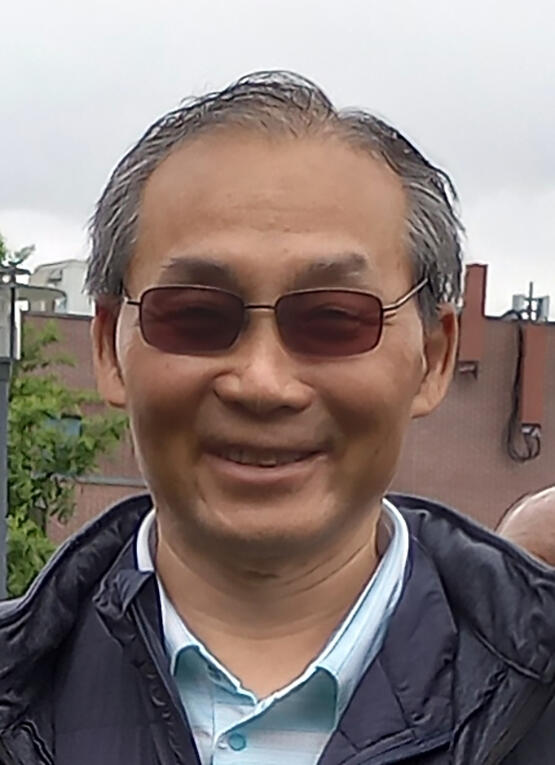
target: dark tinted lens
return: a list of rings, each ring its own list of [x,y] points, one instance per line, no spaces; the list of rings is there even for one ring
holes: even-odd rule
[[[141,329],[146,342],[165,352],[177,354],[199,354],[223,350],[230,347],[236,339],[241,329],[243,320],[243,304],[239,297],[217,289],[196,287],[160,287],[148,290],[142,295],[140,314]]]
[[[286,295],[279,300],[276,308],[277,320],[283,341],[293,351],[305,354],[323,356],[345,356],[359,354],[370,350],[376,346],[380,338],[382,327],[382,305],[379,298],[364,293],[336,290],[317,290]]]

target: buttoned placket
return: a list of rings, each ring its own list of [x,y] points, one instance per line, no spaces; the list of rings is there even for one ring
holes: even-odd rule
[[[268,718],[278,715],[280,722],[277,727],[270,725],[270,730],[278,730],[285,720],[290,724],[286,727],[294,728],[301,713],[308,706],[312,711],[310,723],[315,731],[329,728],[335,721],[337,686],[335,679],[328,673],[322,670],[311,672],[302,680],[285,689],[260,700],[223,668],[219,669],[208,655],[204,655],[199,646],[189,646],[178,653],[175,668],[176,683],[194,686],[196,702],[189,714],[189,720],[193,729],[202,762],[206,765],[233,765],[244,761],[237,757],[238,753],[247,754],[248,763],[255,763],[255,755],[248,751],[255,739],[258,751],[266,746]],[[202,713],[209,708],[212,714]],[[311,736],[309,731],[302,735]]]

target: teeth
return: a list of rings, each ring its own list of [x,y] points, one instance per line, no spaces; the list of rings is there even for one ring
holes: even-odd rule
[[[246,450],[232,449],[221,454],[226,459],[240,464],[260,466],[269,468],[298,461],[306,457],[307,453],[298,452],[294,452],[274,454],[267,454],[261,455],[260,453],[250,452]]]

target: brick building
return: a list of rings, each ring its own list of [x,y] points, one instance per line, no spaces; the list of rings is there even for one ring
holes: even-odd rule
[[[555,323],[516,322],[509,317],[485,317],[484,310],[486,267],[475,265],[468,268],[465,307],[461,319],[461,340],[457,370],[447,398],[435,413],[412,424],[392,489],[436,498],[476,518],[487,525],[494,526],[507,507],[523,494],[555,483]],[[128,438],[115,453],[103,459],[98,474],[82,478],[76,486],[76,513],[67,525],[51,524],[51,536],[59,541],[119,498],[145,490],[134,459],[132,446]],[[52,318],[57,322],[64,350],[76,359],[76,366],[59,370],[67,383],[80,387],[94,387],[89,337],[90,317],[58,314],[26,313],[24,321],[39,325]],[[521,429],[532,446],[530,459],[518,461],[509,455],[506,436],[509,417],[514,409],[516,427],[513,446],[525,452]],[[520,370],[515,389],[515,375],[521,339]],[[541,451],[535,456],[536,447],[541,441]]]

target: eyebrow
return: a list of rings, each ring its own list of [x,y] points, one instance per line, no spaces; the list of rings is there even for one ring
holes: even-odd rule
[[[288,290],[294,290],[330,286],[344,286],[346,282],[360,285],[361,277],[367,276],[372,273],[371,263],[366,255],[356,252],[348,252],[319,258],[311,262],[294,274],[288,284]]]
[[[362,277],[370,275],[373,271],[369,257],[359,252],[347,252],[319,258],[302,267],[290,277],[285,288],[286,292],[317,287],[345,286],[345,282],[359,286]],[[160,284],[194,284],[217,287],[239,293],[242,291],[240,279],[230,265],[216,256],[200,256],[191,255],[174,257],[163,269],[159,280]]]
[[[239,281],[234,272],[228,264],[212,256],[207,257],[193,256],[174,257],[163,269],[159,280],[160,284],[196,284],[206,286],[213,286],[238,292],[240,288]]]

